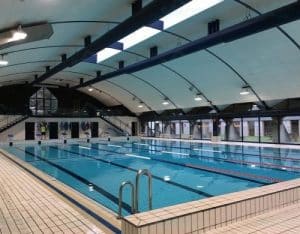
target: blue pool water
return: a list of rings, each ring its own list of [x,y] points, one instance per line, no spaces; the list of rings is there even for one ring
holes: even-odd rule
[[[121,183],[128,180],[134,182],[136,174],[139,169],[149,169],[153,176],[153,209],[228,193],[234,192],[300,177],[300,150],[240,146],[184,142],[176,141],[142,140],[135,142],[114,142],[100,141],[93,143],[79,142],[75,144],[29,145],[16,145],[12,147],[7,146],[2,148],[62,182],[82,193],[106,207],[114,211],[118,210],[118,190]],[[147,178],[142,177],[140,187],[140,211],[147,211]],[[124,189],[124,215],[129,214],[130,210],[130,196],[129,189]],[[89,188],[92,183],[93,189]]]

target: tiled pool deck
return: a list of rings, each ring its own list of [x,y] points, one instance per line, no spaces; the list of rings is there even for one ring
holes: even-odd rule
[[[104,233],[102,230],[73,208],[57,196],[51,191],[47,189],[38,182],[30,175],[18,167],[17,165],[5,158],[0,153],[0,233],[5,234],[14,233],[12,234],[19,233],[23,234],[28,233]]]

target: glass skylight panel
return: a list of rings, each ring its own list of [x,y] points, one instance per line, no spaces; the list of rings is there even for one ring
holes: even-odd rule
[[[119,42],[123,43],[124,47],[125,50],[147,39],[159,33],[160,31],[160,30],[145,26],[141,28],[130,34],[119,41]]]
[[[160,19],[160,21],[163,21],[163,29],[167,29],[187,19],[208,9],[224,1],[222,0],[193,0],[174,11]],[[144,41],[161,32],[159,28],[150,27],[148,26],[144,26],[132,33],[118,41],[118,42],[123,44],[123,50],[125,50]],[[106,48],[97,53],[97,64],[123,51],[121,50],[110,48]]]
[[[192,1],[186,4],[174,11],[160,19],[160,20],[164,22],[164,29],[167,29],[187,19],[216,5],[224,1],[222,0],[192,0]]]
[[[121,52],[121,50],[119,50],[111,48],[106,48],[102,50],[97,53],[97,63],[99,63],[117,54]]]

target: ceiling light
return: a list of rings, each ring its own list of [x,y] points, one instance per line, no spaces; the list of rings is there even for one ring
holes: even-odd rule
[[[162,101],[162,105],[169,105],[170,104],[168,98],[165,98],[163,102]]]
[[[87,89],[89,90],[87,91],[92,92],[94,89],[90,87],[90,88]]]
[[[193,0],[188,3],[160,19],[160,20],[164,22],[164,29],[167,29],[183,21],[212,7],[224,1],[222,0]]]
[[[1,55],[0,64],[0,66],[7,66],[8,65],[8,61],[4,59],[4,55]]]
[[[20,25],[17,30],[13,32],[12,36],[9,40],[8,38],[8,42],[12,42],[26,39],[27,37],[27,33],[24,31],[23,30],[21,26],[22,25]]]
[[[243,87],[240,93],[240,95],[244,95],[242,96],[246,95],[249,95],[250,93],[250,91],[249,86],[244,86],[246,87]]]
[[[194,99],[196,101],[201,101],[202,100],[201,95],[202,94],[197,94]]]
[[[99,63],[117,54],[121,52],[121,51],[116,49],[110,48],[106,48],[102,50],[97,53],[97,63]]]
[[[145,103],[141,102],[140,102],[138,106],[138,108],[143,108],[145,106],[143,104]]]
[[[160,30],[150,27],[145,26],[141,28],[130,34],[119,41],[121,44],[122,42],[124,46],[124,50],[125,50],[147,39],[159,33],[160,31]]]

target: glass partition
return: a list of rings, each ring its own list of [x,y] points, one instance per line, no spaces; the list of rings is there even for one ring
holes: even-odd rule
[[[243,141],[252,142],[259,142],[259,121],[258,117],[253,117],[255,118],[243,118]]]
[[[279,138],[278,135],[278,120],[277,118],[267,117],[261,117],[260,120],[260,140],[261,142],[270,143],[278,143]]]
[[[170,134],[171,138],[179,138],[181,137],[180,126],[180,121],[178,120],[174,121],[171,121],[170,128]]]
[[[213,121],[210,119],[205,119],[203,120],[202,121],[202,139],[208,139],[210,140],[212,136],[213,130]]]
[[[228,140],[233,141],[242,141],[242,122],[241,118],[236,118],[229,121],[227,121],[228,127]]]
[[[284,117],[281,122],[280,127],[280,139],[281,143],[295,144],[299,144],[300,142],[300,130],[299,126],[300,120],[300,116],[293,116],[291,117]]]
[[[188,139],[190,138],[190,122],[187,120],[182,120],[181,123],[181,138]]]
[[[202,124],[201,120],[196,120],[192,127],[192,131],[193,139],[202,139]]]

